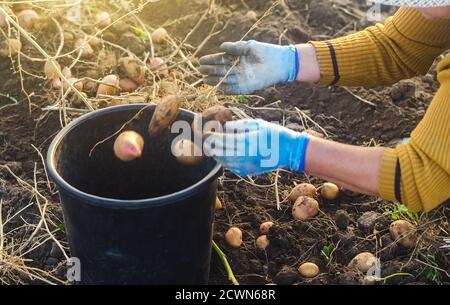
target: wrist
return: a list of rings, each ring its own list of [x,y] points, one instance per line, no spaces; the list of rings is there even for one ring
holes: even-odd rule
[[[299,55],[300,60],[299,63],[299,71],[297,75],[296,80],[300,82],[312,83],[316,83],[320,81],[320,68],[317,57],[315,48],[312,44],[306,43],[304,44],[300,44],[296,45]]]

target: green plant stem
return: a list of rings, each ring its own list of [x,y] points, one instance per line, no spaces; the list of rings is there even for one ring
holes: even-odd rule
[[[228,278],[232,283],[234,285],[239,285],[239,283],[235,277],[232,270],[230,265],[229,264],[226,256],[218,246],[213,239],[212,244],[212,245],[214,249],[219,256],[220,259],[227,273],[228,277]]]

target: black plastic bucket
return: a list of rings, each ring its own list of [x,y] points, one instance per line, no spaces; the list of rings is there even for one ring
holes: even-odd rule
[[[221,167],[213,159],[207,158],[202,164],[192,167],[179,164],[171,152],[171,142],[177,135],[167,131],[157,137],[147,136],[147,127],[154,110],[154,105],[136,104],[107,108],[84,115],[62,129],[52,142],[47,155],[48,173],[59,189],[71,255],[79,259],[81,265],[80,284],[207,284],[211,252],[212,226],[217,185],[217,178],[221,173]],[[113,155],[113,144],[115,137],[98,146],[89,157],[90,149],[99,141],[111,135],[146,105],[139,118],[131,122],[124,130],[135,130],[144,137],[145,143],[142,157],[130,162],[122,162]],[[195,113],[181,109],[178,119],[191,122]]]

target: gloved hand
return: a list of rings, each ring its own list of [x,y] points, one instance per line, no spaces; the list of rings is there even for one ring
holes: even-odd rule
[[[224,53],[213,54],[204,56],[199,59],[200,65],[199,71],[206,76],[204,83],[211,85],[216,85],[231,67],[239,55],[239,62],[232,70],[219,88],[223,93],[236,95],[243,94],[250,94],[257,90],[266,88],[272,85],[295,80],[299,70],[299,57],[297,48],[293,46],[282,46],[258,42],[253,40],[248,41],[230,42],[223,43],[220,48]]]
[[[259,119],[245,119],[247,120],[232,121],[225,124],[225,133],[214,133],[208,136],[204,143],[204,150],[206,155],[214,157],[221,164],[240,176],[262,174],[278,168],[286,168],[298,172],[304,172],[306,150],[309,140],[309,134],[295,132],[282,126]]]

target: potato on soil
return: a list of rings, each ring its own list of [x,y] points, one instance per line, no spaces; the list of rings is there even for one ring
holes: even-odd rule
[[[263,234],[267,234],[272,226],[273,226],[274,223],[272,221],[269,221],[262,223],[259,228],[260,233]]]
[[[289,200],[294,203],[296,199],[301,196],[315,197],[317,194],[317,190],[315,186],[311,184],[307,183],[303,183],[299,184],[294,187],[289,195]]]
[[[88,59],[94,56],[94,51],[90,44],[85,40],[80,38],[75,41],[75,48],[80,50],[77,51],[80,52],[81,52],[80,58],[84,59]]]
[[[298,270],[300,274],[300,275],[306,278],[312,278],[318,275],[319,273],[319,267],[315,264],[310,262],[306,262],[299,266]]]
[[[267,235],[262,235],[257,238],[255,243],[257,248],[261,250],[265,250],[269,245],[270,243],[268,238]]]
[[[84,80],[83,85],[83,92],[87,93],[90,96],[95,96],[97,92],[98,87],[98,83],[94,81],[90,80]]]
[[[295,219],[300,220],[306,220],[312,218],[317,215],[319,210],[319,206],[318,202],[314,199],[306,196],[301,196],[299,197],[298,197],[293,206],[292,210],[292,214]]]
[[[83,89],[83,82],[80,80],[76,78],[68,78],[68,80],[73,87],[79,91],[82,91]],[[71,92],[72,90],[68,83],[64,81],[63,83],[63,87],[64,91],[70,90]]]
[[[64,67],[61,71],[64,76],[64,77],[68,78],[72,78],[72,73],[69,67]]]
[[[21,42],[17,39],[6,39],[0,42],[0,57],[4,57],[15,56],[19,53],[22,47],[22,46]]]
[[[150,68],[154,74],[155,73],[158,77],[162,78],[170,76],[169,75],[169,71],[167,65],[162,58],[158,57],[154,57],[149,60],[149,64]]]
[[[115,95],[118,93],[119,89],[119,78],[115,75],[109,75],[105,77],[104,77],[100,84],[99,85],[97,91],[97,96],[102,95]]]
[[[325,182],[320,188],[320,193],[322,197],[328,200],[333,200],[337,198],[339,194],[339,187],[335,184],[329,182]]]
[[[23,10],[18,13],[17,16],[18,22],[20,26],[27,30],[32,30],[34,27],[35,22],[39,17],[39,16],[34,10],[26,9],[28,10]]]
[[[61,67],[58,62],[54,61],[53,63],[51,60],[47,60],[44,65],[44,72],[45,76],[49,79],[53,79],[60,76],[59,71],[61,71]]]
[[[100,12],[95,15],[95,22],[98,27],[103,28],[108,27],[111,23],[111,17],[109,13],[105,12]]]
[[[256,15],[255,11],[251,10],[249,10],[245,15],[246,18],[251,21],[256,21],[257,19],[257,15]]]
[[[170,126],[177,117],[179,112],[179,109],[181,105],[180,97],[175,95],[170,95],[163,98],[160,103],[158,103],[156,107],[148,128],[148,131],[151,136],[157,135],[159,133]]]
[[[377,261],[377,259],[372,253],[368,252],[362,252],[357,255],[352,259],[348,265],[349,268],[358,270],[359,271],[363,273],[365,273],[370,269],[376,265]]]
[[[242,241],[243,236],[242,232],[239,228],[235,227],[231,227],[226,233],[225,236],[225,240],[228,245],[234,248],[238,248],[242,245],[243,239]]]
[[[120,134],[116,139],[113,147],[116,157],[123,161],[130,161],[135,159],[141,156],[144,145],[144,141],[141,135],[134,131],[125,131]]]
[[[135,91],[138,87],[138,85],[133,81],[131,79],[125,78],[126,79],[121,79],[119,82],[119,87],[121,88],[122,92],[126,92],[130,93]]]
[[[57,77],[53,78],[51,82],[51,86],[53,90],[60,90],[62,87],[62,82],[61,78]]]
[[[101,49],[103,45],[103,43],[102,39],[98,37],[93,36],[88,39],[88,44],[94,49]]]
[[[141,64],[138,60],[132,57],[124,57],[119,59],[119,63],[121,67],[121,68],[128,77],[129,78],[135,82],[138,86],[143,84],[145,80],[145,66]]]
[[[157,44],[161,44],[164,43],[168,36],[168,35],[167,31],[163,28],[159,28],[155,30],[154,30],[151,36],[152,41]]]
[[[200,164],[203,161],[204,157],[202,153],[200,148],[199,148],[191,141],[187,139],[182,139],[174,144],[173,148],[173,152],[178,162],[184,165],[193,166]]]
[[[416,237],[416,229],[414,225],[407,221],[403,220],[399,220],[392,222],[389,228],[389,231],[392,238],[406,248],[411,248],[415,246],[417,238]]]

